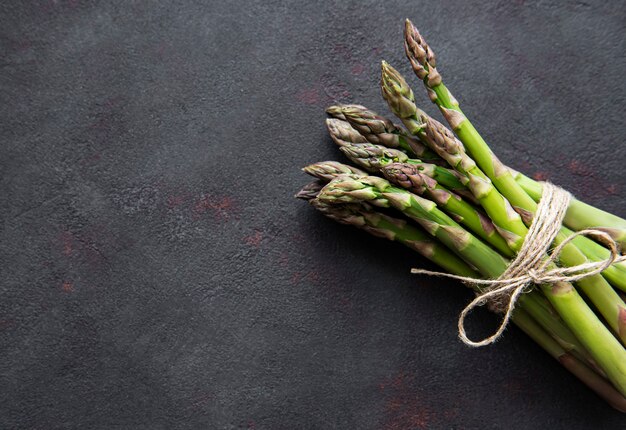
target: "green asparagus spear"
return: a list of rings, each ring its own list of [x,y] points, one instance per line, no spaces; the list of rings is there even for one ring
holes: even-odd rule
[[[342,110],[347,107],[359,108],[366,109],[366,107],[361,105],[355,104],[341,104],[337,105],[332,105],[326,108],[326,113],[333,117],[346,122],[346,118]]]
[[[445,86],[439,73],[436,68],[436,57],[433,51],[410,21],[407,19],[405,25],[405,52],[417,77],[422,80],[428,92],[430,98],[440,109],[442,113],[466,148],[468,152],[481,170],[493,181],[494,185],[509,201],[513,206],[522,208],[533,207],[534,203],[530,198],[517,184],[512,177],[509,170],[502,164],[463,113],[459,107],[459,103]]]
[[[420,197],[400,188],[393,187],[387,180],[373,176],[362,177],[340,176],[329,183],[319,192],[318,199],[332,203],[345,203],[368,202],[376,206],[387,207],[393,207],[422,225],[427,232],[436,237],[464,260],[482,272],[485,276],[496,277],[504,271],[508,262],[495,251],[466,231],[450,217],[438,209],[434,202]]]
[[[436,180],[447,188],[471,202],[475,204],[476,200],[472,193],[468,191],[464,183],[467,183],[467,178],[452,170],[439,166],[422,162],[421,160],[411,159],[403,152],[395,149],[372,144],[347,144],[339,148],[351,161],[362,167],[371,173],[375,173],[379,172],[381,168],[389,164],[397,162],[405,163],[419,166],[422,172]]]
[[[402,127],[392,123],[389,119],[385,118],[370,110],[359,105],[345,105],[340,107],[343,116],[349,124],[371,143],[385,146],[391,148],[399,149],[408,154],[413,155],[421,159],[432,160],[437,158],[436,154],[429,150],[424,144],[404,130]],[[334,106],[328,109],[335,111]]]
[[[450,273],[461,273],[467,277],[476,278],[480,275],[466,263],[426,233],[408,223],[404,220],[392,217],[374,210],[369,204],[329,204],[316,198],[312,197],[308,191],[300,192],[297,196],[306,200],[314,207],[328,217],[340,223],[357,227],[375,236],[398,242],[417,252]],[[314,188],[318,185],[305,186],[305,189]]]
[[[466,202],[460,197],[441,185],[434,179],[421,171],[420,166],[402,163],[393,163],[382,168],[383,175],[391,182],[418,195],[423,196],[434,202],[456,221],[467,227],[474,233],[491,245],[503,255],[509,257],[514,255],[504,239],[498,233],[490,219]]]
[[[375,173],[379,171],[381,167],[389,163],[396,162],[406,162],[409,158],[407,154],[399,150],[369,143],[363,144],[353,144],[340,147],[341,152],[349,158],[354,163],[371,173]]]

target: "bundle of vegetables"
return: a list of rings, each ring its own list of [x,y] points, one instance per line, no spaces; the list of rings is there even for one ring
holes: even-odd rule
[[[328,217],[341,223],[355,226],[374,235],[402,243],[438,265],[447,273],[473,279],[495,279],[502,275],[525,242],[545,185],[503,165],[465,115],[439,74],[434,53],[411,22],[406,20],[404,49],[415,74],[424,85],[431,101],[440,109],[451,130],[416,107],[412,90],[399,72],[383,61],[381,86],[382,94],[390,109],[401,120],[401,126],[361,105],[336,105],[328,108],[327,128],[333,140],[354,166],[333,161],[318,162],[302,169],[318,179],[306,186],[295,196],[305,200]],[[626,412],[626,303],[626,262],[615,258],[615,246],[626,245],[626,220],[571,198],[559,232],[555,231],[554,245],[563,244],[562,250],[549,267],[576,267],[589,262],[605,261],[614,262],[600,273],[583,275],[574,282],[558,280],[524,289],[512,310],[511,321],[584,383],[617,409]],[[587,229],[603,232],[612,238],[613,255],[605,242],[591,236],[580,236],[567,240],[573,233]],[[465,282],[479,294],[485,291],[484,284]],[[538,255],[539,259],[547,261],[547,255]]]

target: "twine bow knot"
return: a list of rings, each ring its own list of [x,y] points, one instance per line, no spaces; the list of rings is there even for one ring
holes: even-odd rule
[[[477,297],[464,308],[459,317],[458,324],[459,336],[464,343],[470,346],[477,347],[494,343],[502,334],[508,325],[517,301],[521,294],[530,291],[536,284],[556,284],[562,282],[573,282],[589,276],[598,274],[616,262],[626,261],[626,256],[621,256],[619,246],[613,238],[605,232],[597,229],[588,229],[579,231],[562,240],[557,240],[558,246],[546,257],[547,252],[559,234],[562,222],[570,202],[571,196],[566,190],[545,181],[541,198],[524,242],[519,252],[499,278],[490,280],[484,280],[413,268],[410,273],[453,278],[483,287]],[[589,262],[570,267],[558,267],[554,264],[565,247],[578,236],[592,236],[607,246],[610,252],[609,257],[602,261]],[[496,332],[480,341],[474,341],[468,338],[465,329],[465,319],[473,309],[487,303],[491,311],[504,315]]]

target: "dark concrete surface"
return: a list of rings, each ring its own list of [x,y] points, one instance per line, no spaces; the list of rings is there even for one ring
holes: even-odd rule
[[[358,102],[387,113],[377,88],[380,60],[384,58],[410,76],[401,43],[402,19],[411,17],[438,53],[441,73],[472,119],[504,161],[530,174],[568,187],[583,199],[620,214],[626,213],[624,167],[625,49],[626,15],[622,1],[389,1],[297,2],[109,1],[4,1],[0,6],[0,170],[0,273],[0,429],[577,429],[620,428],[624,420],[513,327],[496,346],[473,350],[457,341],[456,317],[471,295],[456,283],[409,276],[410,266],[429,266],[406,249],[332,223],[292,196],[308,180],[298,169],[309,162],[341,157],[325,135],[323,107],[333,102]],[[494,318],[472,319],[473,333],[494,327]],[[435,113],[419,85],[415,86],[418,103]]]

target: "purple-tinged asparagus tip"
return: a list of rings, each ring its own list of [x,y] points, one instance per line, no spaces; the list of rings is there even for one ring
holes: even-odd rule
[[[412,117],[416,114],[416,106],[414,102],[414,96],[411,89],[402,75],[385,61],[383,60],[381,64],[381,91],[383,96],[392,112],[401,119]]]
[[[355,167],[334,161],[322,161],[307,166],[302,169],[304,172],[319,179],[326,181],[330,181],[341,175],[346,175],[367,176],[367,173]]]
[[[326,121],[326,125],[329,133],[334,142],[339,146],[343,146],[354,143],[368,143],[367,139],[351,126],[347,121],[334,118],[328,118]]]
[[[435,188],[437,184],[437,181],[422,172],[419,165],[415,165],[403,163],[392,163],[382,168],[381,170],[383,174],[389,181],[402,187],[419,195],[423,194],[426,190]]]
[[[304,200],[308,201],[313,199],[317,197],[324,185],[321,181],[314,181],[304,186],[299,192],[295,194],[295,197]]]
[[[406,19],[404,32],[405,42],[405,52],[417,77],[425,82],[428,87],[431,88],[437,85],[441,84],[441,77],[436,68],[436,56],[419,32],[409,19]]]
[[[359,109],[368,110],[364,106],[356,104],[340,104],[338,105],[332,105],[326,108],[326,113],[335,118],[342,120],[346,120],[344,113],[344,109]]]

